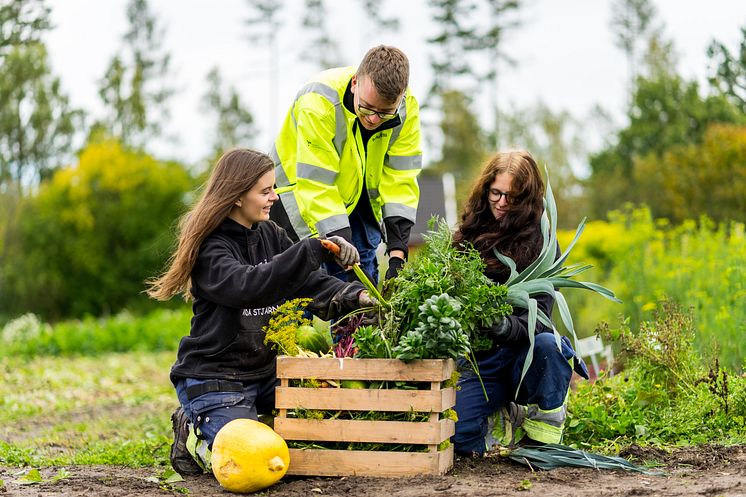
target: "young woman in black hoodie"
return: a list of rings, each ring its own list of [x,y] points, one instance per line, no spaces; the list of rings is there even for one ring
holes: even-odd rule
[[[170,456],[173,468],[181,474],[197,474],[210,468],[210,450],[217,432],[229,421],[239,418],[257,419],[259,413],[269,413],[274,406],[276,353],[264,344],[263,326],[268,323],[272,311],[288,299],[312,297],[309,310],[323,319],[337,317],[357,308],[375,304],[359,283],[346,283],[327,275],[319,266],[331,257],[317,238],[308,238],[294,245],[283,229],[268,219],[270,208],[278,198],[274,190],[274,164],[266,154],[247,149],[236,149],[225,153],[218,161],[197,204],[180,221],[178,247],[170,259],[168,269],[159,277],[148,282],[148,294],[155,299],[166,300],[179,293],[194,303],[190,334],[181,339],[176,360],[170,374],[181,405],[172,415],[174,438]],[[343,267],[359,262],[358,251],[341,237],[331,237],[341,250],[335,261]]]
[[[579,374],[588,377],[581,360],[574,360],[575,354],[567,338],[556,339],[550,327],[538,322],[535,331],[533,355],[531,365],[521,384],[522,367],[529,351],[528,310],[513,307],[513,313],[483,331],[492,339],[493,348],[475,353],[481,379],[469,368],[462,372],[455,407],[458,417],[453,442],[457,453],[463,455],[482,455],[493,441],[503,445],[561,443],[566,415],[566,402],[574,364]],[[496,257],[494,250],[513,259],[520,273],[538,258],[543,246],[541,225],[545,187],[535,160],[527,151],[508,151],[495,154],[482,169],[463,208],[461,223],[453,238],[458,246],[470,245],[480,252],[485,265],[485,275],[497,283],[504,283],[510,275],[510,269]],[[543,294],[536,298],[539,309],[551,318],[554,295]],[[492,440],[490,417],[496,414],[497,433],[502,429],[501,440]]]

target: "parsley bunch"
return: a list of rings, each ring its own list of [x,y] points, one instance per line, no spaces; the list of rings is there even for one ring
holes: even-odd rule
[[[472,350],[482,350],[491,347],[491,342],[479,332],[480,326],[488,326],[512,312],[512,308],[506,301],[508,289],[503,285],[494,284],[484,273],[484,264],[479,253],[470,247],[458,248],[454,246],[451,231],[444,220],[431,220],[431,232],[425,236],[426,243],[417,256],[407,263],[391,284],[389,301],[391,308],[382,321],[383,332],[394,344],[398,344],[400,338],[417,328],[422,321],[420,307],[432,297],[446,294],[459,305],[458,322],[463,332],[467,337]]]

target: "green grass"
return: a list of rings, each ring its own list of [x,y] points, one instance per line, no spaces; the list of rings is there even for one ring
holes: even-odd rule
[[[129,466],[168,466],[168,448],[171,442],[170,412],[179,404],[168,378],[169,368],[174,359],[174,352],[143,353],[138,352],[90,357],[63,358],[43,357],[30,360],[19,358],[0,359],[4,380],[0,386],[0,418],[4,420],[0,433],[0,464],[42,466],[77,464],[113,464]]]

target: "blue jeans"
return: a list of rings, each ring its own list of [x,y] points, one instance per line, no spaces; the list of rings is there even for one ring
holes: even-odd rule
[[[188,378],[180,380],[175,387],[179,401],[187,416],[192,423],[198,436],[207,442],[210,449],[219,430],[230,421],[243,418],[257,420],[259,414],[271,413],[274,407],[275,387],[280,383],[274,376],[264,380],[253,382],[236,382],[242,384],[243,388],[241,392],[209,392],[189,400],[186,393],[187,388],[210,380]]]
[[[373,284],[377,285],[379,276],[378,265],[376,254],[376,250],[382,239],[381,229],[372,214],[364,216],[357,208],[350,214],[349,219],[352,236],[352,242],[359,252],[361,261],[361,267],[372,280]],[[343,268],[336,264],[328,262],[324,264],[327,273],[343,281],[348,281],[346,274]],[[370,209],[369,205],[362,202],[361,209],[366,208]]]
[[[573,370],[569,362],[575,355],[567,337],[562,337],[562,351],[558,350],[553,333],[542,333],[535,336],[534,356],[517,396],[516,392],[525,358],[528,352],[528,343],[524,346],[503,346],[477,357],[477,365],[489,400],[486,399],[478,378],[468,365],[461,368],[460,388],[457,392],[455,409],[458,416],[455,434],[453,440],[455,450],[460,453],[483,453],[485,449],[485,436],[487,435],[488,417],[512,401],[522,405],[537,404],[541,410],[550,410],[562,406],[567,394]]]

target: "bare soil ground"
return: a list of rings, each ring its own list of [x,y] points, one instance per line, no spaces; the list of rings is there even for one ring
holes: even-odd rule
[[[392,479],[355,477],[337,478],[286,478],[261,494],[273,497],[309,496],[379,496],[394,497],[452,496],[456,497],[540,495],[549,497],[606,496],[746,496],[746,446],[725,447],[711,445],[679,449],[671,453],[632,446],[620,455],[638,461],[658,461],[668,476],[655,477],[615,471],[569,468],[533,472],[528,468],[495,456],[481,459],[457,459],[453,471],[442,477],[428,476]],[[46,497],[57,496],[63,497],[78,496],[126,497],[158,495],[189,495],[210,497],[231,495],[222,489],[211,475],[187,478],[170,489],[153,481],[156,471],[146,468],[135,469],[115,466],[78,466],[66,468],[72,476],[53,483],[18,485],[18,468],[0,467],[0,477],[5,483],[0,489],[0,496]],[[50,480],[60,468],[46,468],[41,470],[44,480]]]

